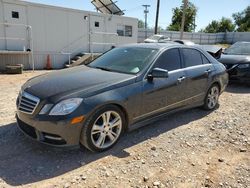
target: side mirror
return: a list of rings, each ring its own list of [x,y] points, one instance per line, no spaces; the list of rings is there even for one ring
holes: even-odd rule
[[[158,68],[154,68],[148,76],[148,78],[152,80],[154,78],[168,78],[168,71],[164,69]]]

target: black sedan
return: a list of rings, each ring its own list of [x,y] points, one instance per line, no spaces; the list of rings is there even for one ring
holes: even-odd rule
[[[228,80],[228,76],[226,72],[225,67],[207,53],[198,48],[185,46],[178,44],[135,44],[114,48],[95,60],[87,66],[80,66],[64,70],[54,72],[39,76],[27,81],[22,87],[17,100],[17,119],[18,125],[22,131],[34,139],[44,143],[60,146],[82,145],[93,151],[103,151],[112,147],[118,140],[123,132],[146,124],[170,112],[183,109],[200,106],[207,110],[213,110],[217,105],[219,96],[226,87]]]
[[[237,42],[225,50],[219,61],[225,65],[229,74],[229,80],[232,81],[237,81],[245,83],[250,84],[250,42]]]

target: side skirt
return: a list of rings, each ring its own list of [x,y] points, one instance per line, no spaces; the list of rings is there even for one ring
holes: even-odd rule
[[[177,112],[184,111],[188,109],[189,109],[202,106],[204,104],[200,102],[198,103],[196,103],[190,106],[191,105],[187,106],[186,106],[169,111],[153,116],[145,119],[141,121],[135,123],[128,126],[128,131],[132,131],[139,128],[150,124],[154,122],[158,121],[167,116],[173,114]]]

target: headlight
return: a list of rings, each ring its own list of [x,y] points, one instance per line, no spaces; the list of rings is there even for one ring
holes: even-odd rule
[[[81,103],[83,99],[79,98],[70,98],[72,99],[67,99],[60,102],[53,107],[49,114],[50,115],[66,115],[72,113]]]
[[[250,66],[250,64],[242,64],[237,67],[239,68],[249,68]]]
[[[39,114],[42,115],[47,114],[51,108],[52,108],[53,104],[48,104],[44,105],[44,106],[41,110]]]

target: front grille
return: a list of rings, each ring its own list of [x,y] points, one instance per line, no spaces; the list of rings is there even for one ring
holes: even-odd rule
[[[33,114],[40,101],[40,99],[26,92],[21,92],[19,98],[18,105],[17,107],[19,111],[29,114]]]

